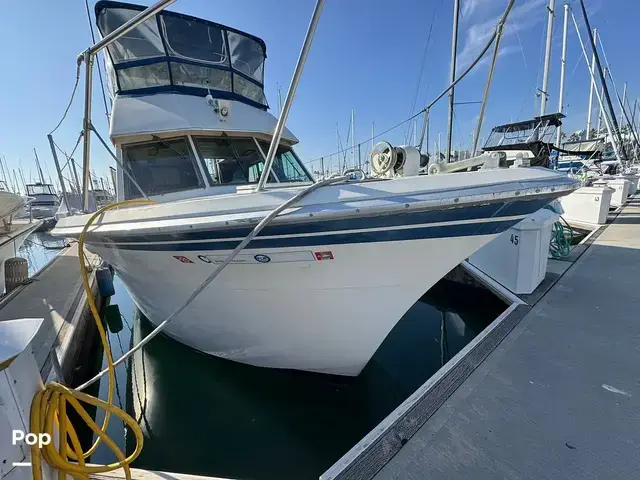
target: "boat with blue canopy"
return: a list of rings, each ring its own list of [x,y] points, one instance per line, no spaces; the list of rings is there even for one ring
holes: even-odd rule
[[[578,182],[546,168],[483,168],[478,171],[437,175],[419,175],[421,153],[413,146],[394,147],[384,141],[375,148],[371,160],[379,174],[373,179],[356,172],[317,182],[293,149],[298,139],[271,114],[264,93],[265,42],[254,36],[210,21],[163,10],[111,42],[105,51],[113,106],[109,133],[116,150],[118,202],[147,198],[155,203],[105,211],[89,229],[86,239],[88,248],[112,264],[146,317],[172,337],[205,353],[262,367],[288,368],[343,375],[357,375],[404,313],[440,278],[500,233],[553,200],[574,190]],[[141,12],[145,7],[102,0],[95,5],[99,31],[106,39]],[[90,214],[61,218],[52,234],[79,238]],[[213,271],[220,274],[210,284]],[[491,152],[497,159],[505,152]]]

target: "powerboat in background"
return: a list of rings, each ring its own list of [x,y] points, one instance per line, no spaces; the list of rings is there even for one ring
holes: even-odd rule
[[[561,173],[542,168],[484,168],[480,171],[419,177],[420,152],[412,146],[393,147],[384,141],[371,153],[381,178],[357,177],[318,187],[267,225],[205,290],[168,324],[163,332],[204,353],[258,366],[296,369],[343,375],[358,375],[403,314],[446,273],[513,224],[557,198],[574,190],[578,183]],[[89,230],[86,240],[88,248],[114,266],[141,311],[156,325],[166,319],[200,286],[265,216],[315,183],[293,149],[298,139],[285,127],[264,189],[257,188],[277,120],[268,111],[263,82],[266,47],[262,40],[239,30],[194,17],[163,11],[108,46],[107,60],[113,104],[109,133],[125,170],[117,168],[118,201],[148,197],[158,203],[106,211]],[[100,34],[108,35],[145,7],[102,0],[95,7]],[[78,238],[90,215],[73,215],[60,219],[52,235]],[[504,153],[492,152],[493,158],[504,158]]]
[[[36,182],[35,184],[26,184],[26,195],[31,198],[28,207],[28,214],[35,219],[42,219],[54,217],[59,206],[60,200],[54,189],[53,185],[45,183]]]
[[[94,188],[91,192],[97,209],[101,208],[114,202],[114,198],[112,194],[104,189],[96,189]]]

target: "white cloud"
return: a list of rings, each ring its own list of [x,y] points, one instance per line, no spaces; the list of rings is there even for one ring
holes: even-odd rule
[[[473,13],[476,9],[478,5],[483,0],[464,0],[461,7],[461,14],[463,18],[465,18],[473,14]]]
[[[546,18],[546,7],[547,0],[528,0],[512,8],[506,23],[501,43],[501,55],[517,52],[520,48],[507,45],[509,38],[515,36],[516,32],[520,32],[542,23]],[[477,56],[486,44],[493,33],[502,13],[488,19],[480,19],[466,27],[466,34],[463,41],[463,45],[458,54],[457,59],[458,72],[464,70]],[[469,11],[473,12],[478,5],[485,0],[466,0],[476,5]],[[472,20],[467,16],[467,21]]]
[[[489,13],[496,8],[500,6],[500,2],[496,2],[495,0],[463,0],[461,6],[461,11],[460,11],[462,19],[468,19],[477,11],[482,11],[485,13]]]

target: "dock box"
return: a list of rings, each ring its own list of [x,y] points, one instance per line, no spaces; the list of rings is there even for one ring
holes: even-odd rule
[[[611,201],[611,207],[618,207],[623,205],[626,203],[630,190],[631,181],[624,178],[616,177],[604,178],[593,182],[593,186],[607,186],[613,189]]]
[[[592,186],[590,187],[583,187],[566,196],[560,198],[559,201],[564,211],[563,217],[570,225],[583,225],[595,228],[600,225],[606,224],[612,196],[614,190],[606,186]]]
[[[547,209],[541,209],[527,217],[501,234],[469,258],[470,263],[516,294],[528,294],[533,292],[545,277],[546,273],[552,226],[560,215]]]

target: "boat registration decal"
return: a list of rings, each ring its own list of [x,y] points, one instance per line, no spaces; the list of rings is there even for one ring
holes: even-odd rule
[[[314,255],[317,261],[327,260],[331,260],[335,259],[331,251],[323,251],[321,252],[314,252]]]
[[[312,251],[290,251],[288,252],[269,252],[256,254],[242,253],[238,254],[231,263],[236,264],[261,264],[280,263],[303,262],[313,262],[317,259]],[[211,264],[220,264],[224,262],[228,255],[208,254],[202,254],[197,256],[200,261]]]

